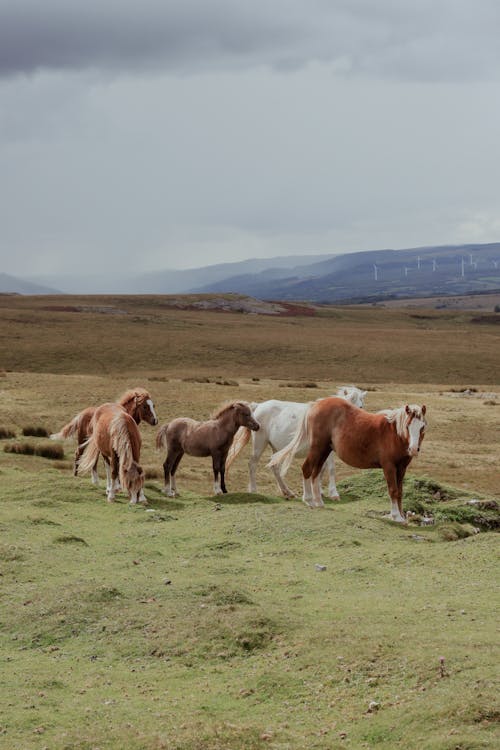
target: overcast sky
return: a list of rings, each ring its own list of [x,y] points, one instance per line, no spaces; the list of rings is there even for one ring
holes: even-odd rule
[[[500,2],[494,0],[78,0],[0,0],[0,271],[16,274],[183,268],[256,257],[500,240]]]

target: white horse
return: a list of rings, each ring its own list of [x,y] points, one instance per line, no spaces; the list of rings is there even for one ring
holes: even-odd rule
[[[311,404],[273,400],[269,400],[264,402],[251,404],[253,416],[260,423],[260,431],[252,432],[247,428],[241,427],[236,434],[226,460],[226,469],[229,467],[252,437],[252,452],[249,462],[249,479],[248,492],[257,492],[256,479],[256,471],[259,460],[267,445],[271,447],[273,454],[287,446],[294,435],[297,427]],[[336,395],[361,408],[364,406],[364,399],[367,392],[359,389],[354,386],[343,386],[338,388]],[[334,453],[330,453],[323,470],[328,470],[329,476],[328,496],[337,500],[339,496],[335,482]],[[292,499],[295,495],[285,482],[281,472],[279,466],[271,466],[272,470],[279,488],[284,497]],[[307,437],[294,454],[300,457],[305,457],[309,448],[309,443]]]

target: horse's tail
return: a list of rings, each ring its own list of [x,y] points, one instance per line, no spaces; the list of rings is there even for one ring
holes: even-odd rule
[[[109,426],[109,430],[112,448],[119,457],[119,477],[123,488],[128,487],[129,480],[128,473],[139,460],[140,448],[141,447],[140,434],[136,425],[132,418],[127,413],[118,413],[112,419]]]
[[[247,427],[240,427],[236,433],[228,453],[226,461],[226,472],[237,457],[250,440],[251,430]]]
[[[87,441],[80,446],[85,448],[76,468],[77,474],[82,474],[93,469],[99,457],[100,451],[97,445],[97,442],[95,436],[91,436]]]
[[[156,446],[157,450],[168,449],[167,435],[167,431],[169,424],[165,422],[160,428],[156,436]]]
[[[77,414],[71,421],[64,426],[62,428],[59,432],[51,434],[50,437],[51,440],[59,440],[68,438],[73,436],[77,434],[78,432],[81,419],[81,414]]]
[[[304,413],[298,424],[293,437],[289,444],[279,451],[273,454],[272,458],[267,465],[270,467],[279,466],[282,476],[285,476],[289,469],[295,454],[308,435],[308,419],[309,407]]]

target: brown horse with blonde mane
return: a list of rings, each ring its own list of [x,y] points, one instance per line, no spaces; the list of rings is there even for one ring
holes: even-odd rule
[[[165,481],[164,493],[173,497],[177,495],[175,475],[180,461],[184,454],[201,457],[211,456],[214,476],[214,494],[226,493],[225,476],[225,466],[227,455],[235,434],[240,427],[247,427],[254,431],[259,429],[259,423],[253,418],[250,406],[247,402],[233,401],[220,407],[209,421],[200,422],[186,417],[180,417],[161,427],[157,435],[156,444],[158,449],[167,448],[167,456],[163,465]]]
[[[82,473],[94,470],[100,453],[104,458],[107,476],[107,498],[110,503],[114,500],[119,479],[122,488],[128,493],[130,503],[147,502],[143,492],[144,482],[144,472],[139,464],[141,444],[141,438],[139,430],[135,421],[119,404],[110,403],[99,406],[95,411],[90,424],[91,434],[85,445],[79,464],[78,471]]]
[[[406,522],[402,506],[402,486],[406,470],[413,457],[418,455],[427,423],[425,417],[427,407],[407,404],[397,409],[384,410],[373,415],[339,398],[329,397],[313,403],[298,426],[293,440],[271,459],[271,463],[281,466],[284,474],[288,468],[296,448],[307,435],[311,446],[302,467],[303,481],[303,502],[312,507],[323,506],[319,478],[322,466],[332,450],[348,465],[363,469],[381,468],[384,473],[391,501],[391,518],[398,522]]]
[[[74,461],[74,476],[78,475],[78,465],[86,442],[91,434],[91,422],[97,407],[90,406],[81,411],[57,433],[50,435],[51,439],[56,440],[65,439],[77,435],[77,446]],[[117,402],[134,420],[138,425],[142,420],[153,426],[158,423],[153,402],[149,393],[145,388],[137,387],[125,392]],[[97,465],[98,457],[95,465],[91,470],[93,484],[98,484]]]

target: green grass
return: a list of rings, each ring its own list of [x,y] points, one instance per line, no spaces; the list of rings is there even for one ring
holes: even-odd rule
[[[343,501],[314,512],[295,501],[237,492],[217,499],[187,492],[174,501],[162,496],[158,482],[147,482],[151,511],[129,507],[121,494],[119,502],[107,504],[100,489],[44,464],[33,474],[25,456],[26,467],[0,464],[2,482],[0,563],[2,602],[0,621],[2,711],[0,745],[16,748],[218,750],[366,747],[418,749],[497,748],[498,706],[495,701],[495,550],[499,536],[488,531],[445,543],[435,527],[398,526],[387,520],[388,502],[380,472],[364,472],[339,483]],[[433,505],[457,504],[464,493],[410,475],[405,486],[408,502],[429,502],[429,492],[438,488],[447,499]],[[372,700],[379,704],[378,710],[368,711]]]

